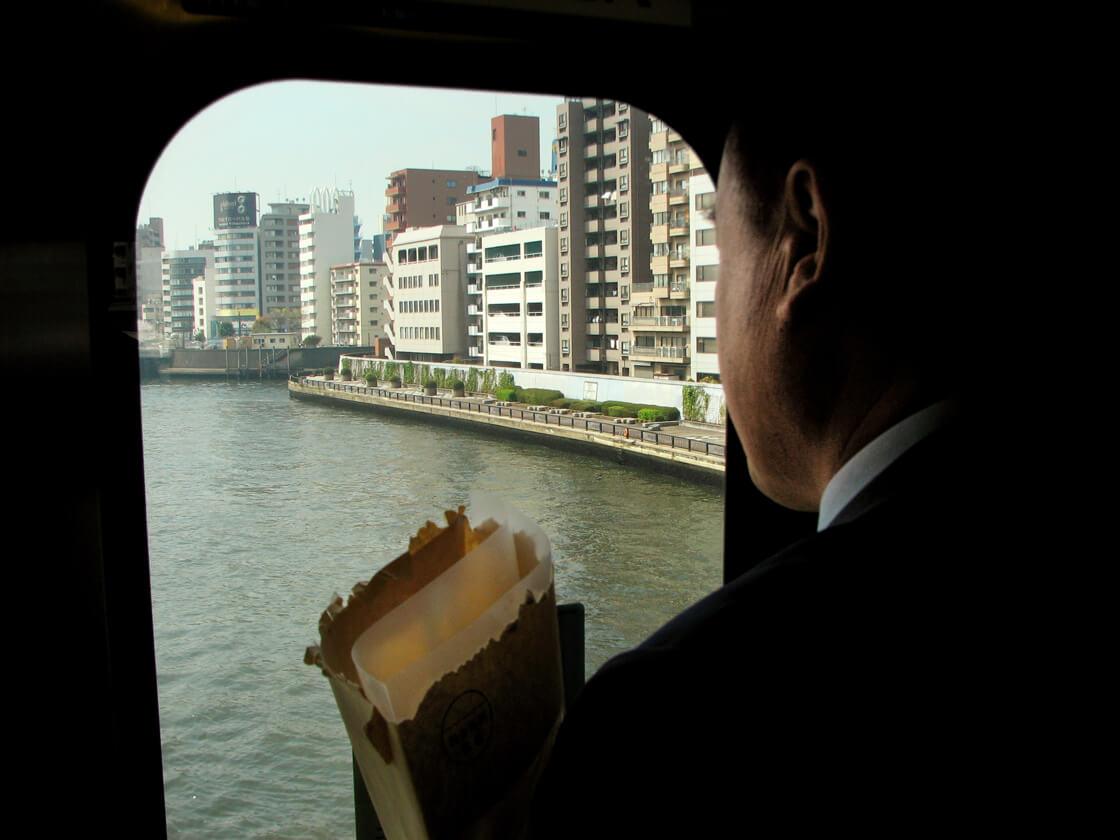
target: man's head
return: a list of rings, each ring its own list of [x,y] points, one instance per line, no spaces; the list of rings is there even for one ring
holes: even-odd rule
[[[953,192],[953,155],[923,111],[911,109],[909,116],[834,98],[828,102],[790,102],[764,122],[737,121],[726,143],[718,177],[716,224],[722,265],[717,293],[720,366],[730,414],[746,452],[752,478],[763,492],[789,508],[814,510],[831,475],[865,444],[904,416],[955,389],[966,342],[958,316],[966,312],[970,297],[957,284],[975,282],[953,256],[964,251],[952,235],[964,229]]]

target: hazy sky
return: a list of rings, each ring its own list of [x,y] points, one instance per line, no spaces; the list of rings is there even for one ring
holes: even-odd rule
[[[166,248],[186,248],[211,235],[213,193],[239,191],[259,193],[261,211],[272,201],[307,199],[314,188],[335,187],[353,190],[364,239],[381,231],[387,175],[402,168],[463,169],[473,165],[490,172],[490,118],[500,114],[536,115],[541,119],[541,167],[550,166],[556,107],[563,97],[304,81],[270,83],[245,89],[215,102],[190,120],[166,146],[147,182],[138,213],[138,224],[154,216],[164,218]]]

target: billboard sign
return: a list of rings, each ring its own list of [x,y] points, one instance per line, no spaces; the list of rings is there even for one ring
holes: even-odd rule
[[[222,229],[246,227],[255,227],[257,223],[257,195],[253,193],[225,193],[215,195],[213,207],[214,229]]]

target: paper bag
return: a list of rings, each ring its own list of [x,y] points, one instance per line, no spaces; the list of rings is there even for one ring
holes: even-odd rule
[[[330,683],[373,805],[389,840],[436,840],[453,837],[512,836],[528,805],[532,787],[563,712],[559,643],[549,541],[539,527],[510,506],[493,499],[472,503],[471,516],[478,524],[474,529],[462,513],[447,512],[448,527],[440,530],[430,523],[404,553],[364,584],[358,584],[346,604],[337,595],[320,620],[320,645],[308,649],[305,661],[320,667]]]

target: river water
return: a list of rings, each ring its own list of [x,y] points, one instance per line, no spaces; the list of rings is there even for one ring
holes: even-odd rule
[[[719,585],[723,495],[719,489],[599,459],[463,430],[289,399],[285,383],[151,382],[141,386],[152,590],[168,832],[170,838],[354,838],[352,774],[348,740],[327,682],[318,670],[302,663],[305,646],[317,642],[317,619],[335,591],[345,593],[406,548],[409,533],[479,489],[511,501],[541,525],[552,541],[558,600],[585,604],[588,674],[612,655],[639,642],[662,622]]]

